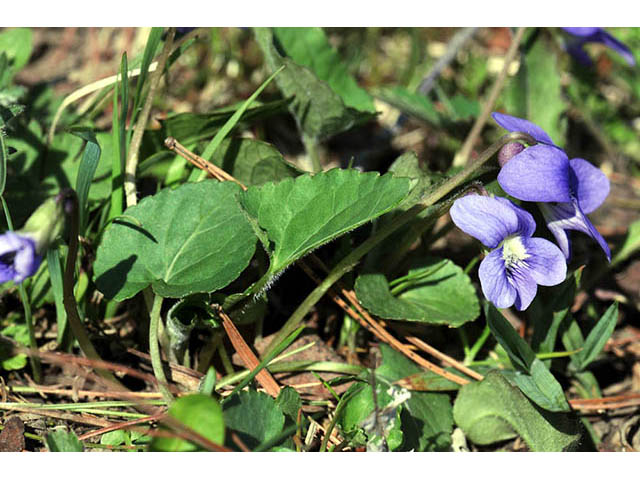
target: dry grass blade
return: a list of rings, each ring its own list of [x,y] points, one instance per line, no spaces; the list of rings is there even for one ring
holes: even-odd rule
[[[223,319],[223,327],[236,351],[244,363],[247,369],[253,371],[260,363],[258,358],[248,345],[228,315],[220,309],[218,309],[218,315]],[[262,369],[256,376],[256,380],[263,386],[268,394],[275,398],[280,394],[280,387],[273,377],[266,369]]]
[[[142,418],[124,422],[119,422],[103,428],[89,432],[78,437],[79,440],[81,441],[116,430],[123,429],[145,423],[157,421],[161,419],[166,416],[165,412],[153,415]]]
[[[415,336],[409,336],[405,339],[427,353],[450,365],[466,375],[479,381],[483,380],[484,376],[466,366],[449,356],[441,352]]]
[[[640,394],[626,394],[624,395],[618,395],[610,397],[587,399],[571,399],[569,402],[572,408],[582,410],[594,410],[615,409],[632,406],[640,406]]]
[[[198,168],[208,173],[212,176],[220,181],[231,181],[239,185],[242,189],[246,191],[247,187],[227,172],[189,150],[181,144],[173,137],[167,137],[164,142],[166,147],[170,150],[176,153],[191,163]]]

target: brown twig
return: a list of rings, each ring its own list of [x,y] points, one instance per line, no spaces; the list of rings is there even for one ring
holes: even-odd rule
[[[470,163],[470,153],[484,126],[505,83],[510,66],[518,50],[519,45],[527,27],[519,27],[515,34],[510,46],[504,59],[504,65],[502,71],[500,72],[493,85],[488,98],[479,117],[476,120],[463,145],[454,160],[454,165],[459,166]]]
[[[124,422],[119,422],[103,428],[89,432],[78,437],[79,441],[83,441],[89,438],[107,433],[113,431],[126,428],[144,423],[152,422],[157,421],[161,419],[167,415],[163,412],[158,414],[152,415],[142,418]]]
[[[223,321],[223,327],[236,351],[239,355],[248,370],[252,371],[257,368],[260,363],[258,358],[248,345],[229,316],[219,307],[217,313]],[[255,377],[258,382],[263,386],[268,394],[275,398],[280,394],[280,387],[274,378],[266,369],[262,369]]]
[[[462,373],[476,380],[480,381],[484,379],[484,376],[464,365],[453,358],[441,352],[415,336],[409,336],[405,339],[422,350],[431,355],[448,364]]]
[[[14,405],[3,405],[0,410],[15,411],[54,418],[73,422],[95,426],[104,427],[111,426],[113,423],[101,418],[85,414],[81,415],[76,415],[57,411],[45,410],[21,406],[18,402]]]
[[[202,170],[205,171],[220,181],[231,181],[239,185],[242,189],[246,191],[247,187],[224,170],[218,167],[212,163],[192,152],[182,145],[173,137],[167,137],[164,142],[166,147],[170,150],[176,153],[193,164],[193,165]]]
[[[640,394],[633,393],[631,394],[618,395],[609,397],[586,399],[573,399],[569,400],[570,407],[581,410],[595,410],[614,409],[632,406],[640,406]]]

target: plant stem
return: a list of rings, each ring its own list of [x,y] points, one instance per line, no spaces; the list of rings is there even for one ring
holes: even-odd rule
[[[311,161],[312,169],[314,173],[320,172],[322,171],[322,167],[319,156],[318,148],[318,144],[316,140],[310,137],[303,133],[302,138],[305,149]]]
[[[69,189],[66,198],[59,201],[70,201],[71,207],[68,217],[70,221],[69,238],[69,244],[65,271],[63,281],[63,303],[67,315],[67,319],[73,334],[86,357],[93,360],[102,361],[99,355],[92,344],[82,321],[78,313],[78,308],[74,293],[74,283],[75,269],[78,250],[78,231],[79,227],[78,208],[78,200],[75,191]],[[119,385],[120,384],[113,374],[107,370],[99,369],[95,371],[102,377]]]
[[[523,141],[536,143],[532,137],[522,132],[513,132],[505,135],[483,152],[475,162],[467,166],[457,174],[428,194],[417,204],[400,214],[370,237],[340,261],[320,284],[307,297],[294,312],[271,342],[262,357],[267,356],[283,339],[294,331],[302,322],[304,318],[311,309],[324,295],[335,282],[357,265],[361,258],[387,237],[417,216],[420,212],[433,205],[464,183],[506,143],[517,141]]]
[[[496,79],[493,85],[488,98],[480,115],[476,120],[462,147],[454,159],[453,166],[461,166],[469,163],[470,155],[471,151],[487,120],[501,91],[504,86],[510,66],[518,50],[519,45],[527,27],[519,27],[508,50],[504,60],[504,65],[502,70]]]
[[[167,386],[168,383],[163,369],[158,338],[158,332],[160,321],[163,297],[159,295],[155,295],[150,315],[149,334],[149,349],[153,372],[158,382],[159,389],[168,405],[171,404],[174,398]]]

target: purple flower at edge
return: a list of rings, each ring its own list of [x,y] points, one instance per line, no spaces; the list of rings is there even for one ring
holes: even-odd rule
[[[582,47],[586,43],[600,43],[610,48],[620,54],[629,65],[634,66],[635,62],[633,54],[629,48],[606,31],[599,27],[562,27],[564,31],[573,36],[573,39],[567,45],[567,51],[579,61],[585,65],[590,65],[593,63]]]
[[[40,265],[42,258],[36,251],[36,243],[32,238],[9,231],[0,236],[0,284],[12,280],[17,284],[21,283],[24,279],[34,274]]]
[[[532,237],[536,227],[533,217],[527,212],[506,199],[473,195],[469,195],[455,201],[450,211],[451,219],[461,230],[477,239],[492,250],[482,261],[479,268],[479,276],[482,290],[486,298],[499,308],[506,308],[514,305],[519,310],[525,310],[533,300],[537,292],[537,285],[551,286],[561,283],[566,277],[567,266],[563,255],[556,245],[545,239]]]
[[[607,243],[586,216],[598,208],[609,194],[610,186],[608,178],[597,168],[584,159],[577,158],[569,160],[565,152],[554,144],[546,132],[536,125],[528,121],[507,115],[494,113],[493,117],[499,125],[509,131],[522,131],[523,125],[536,133],[531,135],[537,140],[542,139],[547,141],[527,148],[513,157],[502,167],[498,177],[498,182],[506,193],[520,200],[538,202],[548,227],[566,258],[570,258],[570,246],[566,230],[577,230],[590,236],[599,244],[610,262],[611,254]]]

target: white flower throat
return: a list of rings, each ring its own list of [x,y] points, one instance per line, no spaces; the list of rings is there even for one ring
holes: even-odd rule
[[[522,242],[520,235],[511,235],[502,242],[502,257],[505,263],[505,267],[508,268],[516,266],[526,259],[530,257],[530,255],[526,253],[526,250]]]

